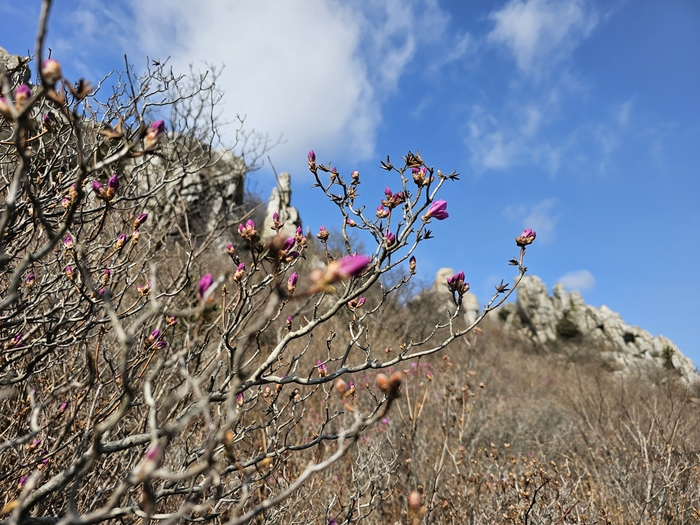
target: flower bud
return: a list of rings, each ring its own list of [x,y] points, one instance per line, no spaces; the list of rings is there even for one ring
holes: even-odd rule
[[[307,159],[309,167],[310,168],[314,168],[316,165],[316,156],[314,151],[310,150],[307,155]]]
[[[515,239],[516,243],[519,247],[524,247],[530,244],[535,240],[536,236],[536,232],[529,228],[523,230],[521,235]]]
[[[293,319],[292,316],[288,316],[286,320],[286,326],[287,330],[291,330],[292,326]]]
[[[390,231],[388,229],[385,235],[385,240],[387,247],[390,247],[394,244],[396,239],[394,234]]]
[[[319,233],[315,236],[322,241],[326,241],[329,237],[329,233],[323,224],[319,229]]]
[[[108,183],[108,188],[112,189],[115,193],[119,188],[120,186],[120,182],[117,174],[115,173],[109,178]]]
[[[409,271],[411,274],[415,274],[416,272],[416,260],[415,256],[411,256],[411,257],[409,260]]]
[[[326,377],[328,373],[327,366],[320,360],[318,360],[315,367],[318,371],[320,377]]]
[[[163,120],[157,120],[151,124],[146,133],[144,140],[144,149],[149,150],[155,147],[161,139],[164,134],[165,130],[165,124]]]
[[[290,276],[287,283],[288,293],[293,294],[295,290],[298,279],[298,274],[299,273],[295,272],[290,275]]]
[[[16,107],[20,107],[31,95],[31,90],[28,85],[22,84],[16,88],[14,94]]]
[[[137,228],[141,225],[146,221],[148,217],[148,213],[142,213],[134,220],[133,224],[135,230]]]
[[[148,282],[144,285],[137,285],[137,293],[138,291],[140,297],[144,297],[149,295],[150,293],[151,288],[151,284],[152,283]]]
[[[244,276],[245,274],[245,263],[241,262],[238,266],[236,271],[234,275],[234,280],[238,282],[240,282]]]
[[[73,281],[75,277],[75,275],[71,266],[69,265],[67,266],[66,266],[64,271],[69,280]]]
[[[376,210],[376,217],[379,219],[385,218],[389,217],[390,213],[390,210],[381,205],[379,205]]]
[[[34,273],[30,273],[27,277],[25,283],[28,288],[31,288],[35,283],[35,275]]]
[[[228,243],[226,247],[226,251],[229,255],[229,256],[233,257],[235,253],[235,249],[233,245],[230,243]]]
[[[199,297],[200,301],[203,301],[207,292],[213,283],[213,277],[211,273],[206,273],[200,280],[197,287],[197,293]]]
[[[176,316],[166,316],[165,320],[167,325],[172,327],[176,325],[178,321],[177,320]]]
[[[69,235],[63,241],[65,249],[69,250],[73,248],[74,244],[73,238]]]
[[[42,64],[42,76],[48,87],[53,87],[57,81],[62,78],[62,71],[60,63],[54,59],[45,59]]]

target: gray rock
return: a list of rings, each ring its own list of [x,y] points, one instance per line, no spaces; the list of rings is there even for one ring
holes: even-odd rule
[[[600,356],[616,373],[641,375],[662,369],[674,369],[686,384],[700,382],[700,377],[692,361],[681,353],[679,349],[668,339],[662,336],[655,337],[641,328],[626,324],[621,317],[606,306],[596,307],[587,305],[578,291],[567,293],[561,282],[554,286],[552,296],[548,294],[547,287],[537,276],[525,276],[518,288],[516,306],[517,315],[509,315],[505,328],[517,331],[538,345],[556,342],[565,342],[567,338],[575,337],[600,350]]]
[[[291,205],[291,175],[287,172],[282,172],[278,177],[278,185],[272,190],[268,204],[262,232],[263,237],[275,236],[275,232],[272,228],[273,224],[273,213],[279,213],[279,222],[285,223],[283,227],[280,231],[280,235],[285,238],[294,236],[297,228],[302,226],[301,218],[297,209]]]
[[[9,73],[13,75],[18,84],[25,84],[29,83],[31,76],[31,71],[28,65],[29,59],[18,55],[13,55],[7,52],[4,48],[0,47],[0,76]]]

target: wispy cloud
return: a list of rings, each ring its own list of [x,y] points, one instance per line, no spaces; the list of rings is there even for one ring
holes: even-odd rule
[[[549,243],[553,241],[555,237],[555,228],[561,214],[556,212],[557,199],[550,198],[541,201],[533,206],[529,207],[521,206],[516,208],[508,207],[502,211],[502,215],[509,220],[518,223],[520,227],[533,229],[537,234],[537,241],[543,243]]]
[[[595,277],[587,270],[570,271],[557,280],[561,283],[569,290],[586,291],[592,289],[595,284]]]
[[[494,27],[487,37],[489,42],[506,47],[514,56],[519,69],[525,73],[538,75],[556,63],[568,57],[584,38],[589,35],[598,22],[600,16],[582,0],[512,0],[499,10],[491,13],[490,17],[494,22]]]

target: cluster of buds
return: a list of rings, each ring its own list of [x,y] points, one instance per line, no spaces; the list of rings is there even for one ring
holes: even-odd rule
[[[315,367],[318,371],[320,377],[326,377],[328,374],[328,370],[326,364],[322,362],[324,361],[318,360]]]
[[[423,221],[427,221],[431,218],[435,218],[437,220],[444,220],[450,216],[446,210],[447,206],[447,202],[443,200],[437,200],[432,202],[428,209],[426,213],[422,218]]]
[[[379,373],[376,378],[376,385],[388,398],[393,400],[398,396],[402,382],[403,377],[402,372],[395,372],[389,377],[385,374]]]
[[[143,344],[144,348],[154,347],[157,349],[162,349],[166,347],[167,343],[159,338],[163,335],[160,329],[154,329],[149,335]]]
[[[392,209],[400,205],[404,202],[406,197],[404,192],[393,193],[390,188],[386,187],[384,191],[385,197],[381,202],[382,205],[390,209]]]
[[[385,241],[387,247],[392,247],[390,246],[394,245],[396,239],[394,234],[390,231],[388,229],[384,237]]]
[[[245,275],[245,271],[246,267],[244,262],[242,262],[238,264],[236,271],[234,275],[234,280],[237,282],[241,282],[241,281]]]
[[[55,86],[56,82],[62,78],[62,69],[59,62],[54,59],[45,59],[42,64],[42,77],[47,87],[52,88]]]
[[[248,219],[245,224],[239,224],[238,231],[239,235],[245,239],[251,242],[254,240],[257,235],[257,232],[255,228],[255,224],[252,219]]]
[[[519,237],[515,237],[516,244],[520,247],[524,247],[530,244],[535,240],[536,236],[536,232],[529,228],[525,228]]]
[[[296,285],[298,281],[298,272],[293,272],[288,279],[287,284],[287,289],[290,295],[293,294],[296,288]]]
[[[108,180],[107,187],[105,188],[97,181],[93,181],[92,186],[95,193],[99,198],[108,202],[114,199],[118,190],[120,186],[120,182],[117,174],[115,172]]]
[[[137,291],[140,297],[145,297],[149,295],[151,290],[151,284],[152,283],[148,282],[146,284],[142,285],[137,285]]]
[[[163,120],[157,120],[150,125],[145,134],[144,141],[144,150],[151,150],[158,144],[165,132],[165,124]]]
[[[316,293],[321,291],[330,292],[334,292],[333,284],[339,281],[346,281],[363,273],[371,263],[371,258],[363,255],[346,256],[339,260],[331,261],[327,266],[325,270],[317,269],[311,272],[309,278],[312,283],[311,293]]]
[[[355,398],[356,392],[355,386],[353,382],[346,383],[341,377],[336,380],[335,386],[336,390],[337,390],[346,409],[350,410],[354,410],[353,403]]]
[[[365,296],[360,298],[355,298],[348,302],[348,307],[353,311],[361,307],[365,304],[366,300]]]
[[[209,289],[213,284],[213,277],[211,273],[206,273],[200,280],[197,287],[197,293],[200,301],[204,301],[205,298]]]
[[[427,167],[423,166],[419,167],[421,168],[415,167],[412,168],[412,177],[415,184],[420,188],[428,185],[433,182],[434,178],[432,175],[428,175]]]
[[[295,240],[299,245],[301,248],[305,248],[307,245],[307,240],[303,233],[301,226],[297,226],[296,230],[295,231]]]
[[[273,223],[273,227],[272,225],[271,229],[277,232],[284,226],[284,222],[280,222],[280,218],[279,213],[275,212],[274,212],[272,217]]]
[[[319,233],[315,236],[323,242],[327,241],[329,237],[329,233],[323,224],[319,229]]]
[[[78,193],[75,187],[75,184],[71,184],[69,187],[67,196],[63,198],[61,203],[64,208],[68,208],[78,197]]]
[[[379,219],[387,218],[390,214],[390,210],[381,205],[379,205],[376,210],[376,217]]]
[[[462,270],[451,277],[447,279],[447,283],[448,287],[453,294],[456,293],[461,297],[469,290],[470,286],[468,282],[465,282],[465,275]]]

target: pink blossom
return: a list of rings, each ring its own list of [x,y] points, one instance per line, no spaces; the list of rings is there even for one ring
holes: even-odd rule
[[[447,206],[447,202],[443,200],[437,200],[432,202],[426,214],[422,219],[426,220],[430,218],[434,218],[438,220],[444,220],[450,216],[446,210]]]
[[[197,287],[197,292],[200,300],[204,300],[205,295],[208,289],[212,286],[213,282],[213,277],[211,273],[206,273],[200,280]]]

